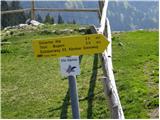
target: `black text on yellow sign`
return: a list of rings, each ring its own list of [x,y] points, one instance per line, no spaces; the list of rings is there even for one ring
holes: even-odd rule
[[[40,58],[41,57],[54,57],[54,58],[66,56],[71,56],[86,55],[98,53],[102,53],[105,49],[109,43],[108,41],[103,35],[99,34],[93,34],[89,35],[81,35],[77,36],[65,37],[56,38],[45,40],[33,40],[32,43],[34,51],[36,57]]]

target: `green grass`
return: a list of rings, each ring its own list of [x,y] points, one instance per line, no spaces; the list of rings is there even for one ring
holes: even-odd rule
[[[158,68],[159,70],[158,61],[158,32],[137,31],[133,32],[130,32],[118,34],[115,35],[113,39],[113,60],[114,70],[116,71],[115,75],[116,79],[116,83],[119,91],[120,97],[126,118],[145,118],[154,117],[149,115],[151,111],[159,106],[159,101],[158,97],[159,92],[158,87],[158,75],[159,77]],[[122,45],[118,44],[121,43]]]
[[[11,41],[11,45],[6,46],[2,46],[2,51],[8,51],[2,53],[2,104],[2,118],[72,118],[70,100],[69,102],[68,81],[66,78],[61,77],[60,72],[59,59],[50,58],[38,59],[34,58],[31,42],[34,39],[46,39],[52,37],[56,37],[60,35],[52,34],[42,35],[38,33],[28,33],[23,36],[16,36],[10,37],[7,41]],[[81,75],[77,77],[77,84],[79,93],[81,117],[84,118],[106,118],[108,117],[105,97],[103,91],[103,87],[101,83],[100,79],[102,72],[100,67],[100,63],[96,55],[90,56],[83,56],[81,60]],[[68,28],[67,25],[63,25],[59,28],[59,24],[58,27],[55,26],[56,29],[61,29]],[[94,66],[93,70],[93,61],[95,57]],[[77,26],[72,26],[72,28],[77,28]],[[64,34],[60,36],[68,35],[69,34]],[[74,33],[75,35],[81,33]],[[94,75],[91,74],[94,73]]]
[[[1,51],[1,79],[1,93],[1,110],[2,118],[72,118],[70,101],[68,89],[68,80],[60,75],[60,70],[59,59],[51,58],[38,59],[34,58],[31,41],[35,39],[45,39],[59,36],[59,35],[51,33],[52,34],[42,34],[39,32],[26,32],[22,35],[14,35],[4,39],[12,44],[2,46]],[[137,32],[129,32],[118,35],[114,35],[113,42],[113,62],[117,86],[126,118],[149,118],[149,112],[158,106],[158,32],[153,32],[139,31]],[[103,86],[100,78],[103,76],[100,61],[97,55],[86,55],[82,57],[80,66],[81,68],[81,75],[77,77],[77,87],[78,87],[80,110],[81,118],[109,118],[109,112],[103,90]],[[53,26],[45,25],[46,29],[52,30],[57,29],[71,28],[76,29],[80,27],[76,25],[61,25]],[[75,32],[72,34],[62,34],[61,36],[72,35],[76,35],[81,33]],[[118,43],[120,42],[124,44],[121,47]]]

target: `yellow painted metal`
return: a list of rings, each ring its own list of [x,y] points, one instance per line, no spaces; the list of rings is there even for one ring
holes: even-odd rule
[[[42,57],[54,57],[54,58],[66,56],[73,56],[84,55],[88,55],[97,53],[101,53],[105,50],[109,43],[105,36],[104,36],[101,34],[90,34],[88,35],[83,35],[73,36],[54,38],[49,39],[45,40],[33,40],[32,43],[35,55],[35,57],[41,58]]]

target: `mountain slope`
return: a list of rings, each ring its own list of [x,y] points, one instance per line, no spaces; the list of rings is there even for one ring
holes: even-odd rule
[[[109,2],[108,15],[111,25],[112,29],[115,30],[130,30],[141,29],[145,29],[158,28],[158,2],[150,1],[151,2],[145,1],[133,1],[125,2],[119,1],[121,2]]]
[[[115,31],[119,30],[122,31],[140,29],[147,29],[158,28],[159,21],[158,19],[159,9],[158,5],[158,1],[111,1],[109,2],[108,11],[108,15],[111,25],[112,30]],[[69,0],[65,1],[56,2],[52,1],[48,2],[40,1],[36,2],[36,7],[55,8],[98,8],[98,2],[94,1],[82,1],[84,2],[79,1],[69,2]],[[99,22],[98,19],[97,14],[91,13],[61,13],[66,22],[75,19],[77,23],[86,24],[94,24],[98,26],[99,26]],[[30,7],[31,6],[30,2],[26,1],[22,1],[21,4],[24,8]],[[56,18],[57,21],[58,12],[56,13],[49,13],[52,15]],[[47,13],[37,12],[42,15],[43,19]]]

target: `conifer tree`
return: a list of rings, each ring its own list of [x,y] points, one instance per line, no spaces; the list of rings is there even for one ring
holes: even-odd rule
[[[74,18],[72,22],[74,24],[76,24],[76,22]]]
[[[54,18],[49,15],[49,13],[48,13],[45,18],[44,23],[54,24]]]
[[[6,14],[2,15],[1,18],[1,22],[2,28],[9,26],[17,25],[21,23],[25,23],[26,19],[25,13],[23,12],[20,13],[8,14]],[[13,10],[22,9],[20,6],[20,2],[18,1],[10,1],[10,4],[7,4],[9,3],[5,1],[1,1],[1,9],[2,11]]]
[[[37,17],[37,21],[42,23],[43,21],[42,17],[38,14]]]
[[[19,13],[17,13],[9,15],[11,16],[9,17],[13,19],[10,19],[10,25],[16,25],[21,23],[25,23],[26,19],[25,13],[23,12]],[[20,2],[18,1],[11,1],[11,3],[9,9],[12,10],[22,9],[20,5]]]
[[[58,16],[58,24],[63,24],[64,22],[64,21],[61,15],[59,13]]]
[[[5,14],[1,16],[1,27],[3,28],[9,25],[9,18],[7,14]],[[1,11],[5,11],[9,9],[9,7],[6,1],[1,1]]]
[[[55,18],[51,17],[51,23],[54,24],[54,19]]]

